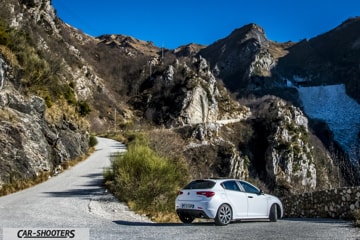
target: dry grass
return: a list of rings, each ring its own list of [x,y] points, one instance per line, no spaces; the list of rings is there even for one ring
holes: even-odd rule
[[[73,160],[65,161],[61,164],[62,169],[65,170],[70,168],[85,160],[95,151],[95,147],[91,147],[88,151],[88,152],[84,154]]]
[[[8,61],[11,66],[18,67],[20,66],[16,56],[9,48],[3,45],[0,45],[0,54],[4,56],[4,58]]]
[[[0,108],[0,120],[7,121],[12,123],[16,123],[18,120],[18,116],[11,110],[5,107],[6,108]]]
[[[127,144],[128,140],[127,139],[121,132],[108,132],[106,133],[97,135],[100,137],[109,138],[122,143]]]
[[[61,99],[56,102],[49,108],[47,108],[45,114],[45,118],[48,123],[56,124],[60,124],[61,125],[64,118],[65,117],[67,121],[68,121],[74,124],[80,129],[89,129],[90,127],[89,122],[84,118],[80,116],[76,110],[76,107],[67,103],[67,101],[63,99]]]
[[[177,215],[175,211],[171,212],[157,211],[148,212],[140,210],[134,211],[134,209],[136,209],[136,205],[134,202],[130,201],[128,201],[127,204],[130,209],[131,209],[137,214],[149,217],[151,220],[152,221],[158,223],[180,223],[179,217]]]
[[[1,186],[0,191],[0,196],[8,195],[9,194],[28,188],[45,181],[51,176],[50,172],[44,171],[42,172],[40,172],[38,176],[37,176],[32,179],[20,180],[15,180],[10,183],[5,184]]]
[[[180,137],[180,135],[168,129],[156,129],[149,132],[148,135],[150,143],[150,147],[158,154],[162,156],[173,157],[178,157],[183,155],[184,147],[186,144],[185,140]]]
[[[180,223],[180,221],[177,215],[174,210],[174,212],[170,213],[164,213],[158,212],[160,213],[154,213],[151,220],[158,223]]]
[[[270,42],[270,47],[268,49],[269,51],[275,59],[278,59],[283,57],[288,54],[289,51],[287,49],[293,45],[295,44],[291,42],[286,43],[282,43]]]

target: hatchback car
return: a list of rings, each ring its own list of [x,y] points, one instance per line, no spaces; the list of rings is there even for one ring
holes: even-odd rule
[[[246,181],[234,179],[203,179],[192,181],[178,193],[175,203],[175,209],[180,219],[183,223],[190,223],[196,218],[214,219],[216,225],[226,225],[235,220],[260,219],[268,219],[274,222],[283,216],[283,206],[281,202],[277,197],[263,193],[263,191]]]

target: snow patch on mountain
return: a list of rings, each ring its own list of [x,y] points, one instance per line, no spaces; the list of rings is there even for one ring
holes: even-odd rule
[[[306,114],[311,118],[320,119],[326,122],[333,133],[335,139],[349,155],[351,160],[355,165],[359,164],[360,148],[359,138],[360,126],[360,105],[346,94],[345,87],[342,83],[339,85],[334,85],[310,87],[301,87],[297,88],[299,94]]]

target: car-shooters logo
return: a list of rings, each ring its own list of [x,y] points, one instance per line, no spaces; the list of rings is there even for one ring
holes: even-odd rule
[[[64,229],[64,228],[59,229],[58,227],[53,229],[49,228],[26,228],[28,229],[22,228],[3,228],[3,240],[7,240],[28,239],[40,239],[44,240],[49,239],[61,239],[84,240],[89,240],[89,229],[85,228],[73,228],[75,229],[68,228]]]

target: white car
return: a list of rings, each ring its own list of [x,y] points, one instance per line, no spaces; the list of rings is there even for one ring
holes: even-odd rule
[[[195,180],[191,182],[179,192],[175,202],[175,208],[178,216],[183,223],[190,223],[196,218],[201,218],[214,219],[216,225],[226,225],[235,220],[258,219],[268,219],[274,222],[283,216],[283,206],[280,200],[276,197],[271,195],[265,194],[259,189],[246,181],[234,179],[203,179],[201,180]]]

